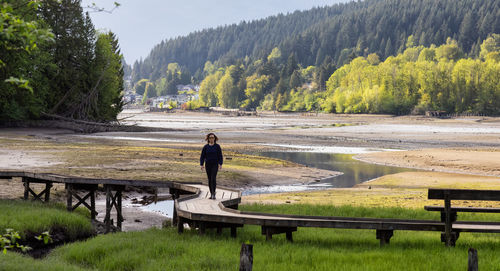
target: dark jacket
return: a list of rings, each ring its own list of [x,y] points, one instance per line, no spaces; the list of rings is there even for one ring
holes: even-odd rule
[[[203,147],[200,158],[200,165],[203,167],[204,163],[217,164],[222,165],[223,163],[223,159],[221,147],[216,142],[215,144],[211,146],[207,144]]]

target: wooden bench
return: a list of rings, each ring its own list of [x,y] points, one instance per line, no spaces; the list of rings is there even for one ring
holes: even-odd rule
[[[486,201],[500,201],[500,190],[481,190],[459,189],[428,189],[428,199],[437,199],[444,200],[444,206],[425,206],[424,209],[428,211],[437,211],[441,212],[441,221],[445,223],[445,230],[441,236],[441,240],[448,246],[454,246],[457,239],[458,239],[460,232],[493,232],[500,233],[500,222],[479,222],[457,221],[457,212],[464,212],[491,213],[500,213],[500,208],[474,207],[467,207],[451,206],[451,200]]]

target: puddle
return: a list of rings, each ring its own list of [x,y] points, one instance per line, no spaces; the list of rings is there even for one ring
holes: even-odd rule
[[[172,200],[167,200],[163,201],[159,201],[156,203],[151,203],[151,204],[140,207],[141,209],[145,211],[152,212],[171,218],[173,217],[174,205],[174,201]]]

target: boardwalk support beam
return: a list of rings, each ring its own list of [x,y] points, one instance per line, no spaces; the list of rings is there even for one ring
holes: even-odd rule
[[[237,224],[220,222],[200,221],[191,221],[193,222],[193,226],[198,228],[199,230],[199,234],[201,235],[205,234],[207,228],[208,229],[216,229],[216,233],[219,234],[223,233],[222,232],[223,228],[230,228],[231,232],[231,237],[235,238],[236,236],[237,231],[237,227],[243,227],[243,224]],[[178,219],[180,218],[179,216]]]
[[[42,202],[48,202],[50,199],[50,190],[52,186],[52,182],[48,181],[39,180],[32,178],[26,177],[22,177],[22,181],[24,186],[24,199],[26,200],[28,199],[30,194],[33,196],[33,200],[38,200]],[[43,190],[39,193],[38,194],[33,191],[30,187],[30,183],[40,183],[45,184],[45,189]],[[42,200],[42,196],[44,196],[44,200]]]
[[[105,185],[106,195],[106,213],[104,221],[106,225],[106,233],[110,232],[113,221],[111,218],[111,212],[114,206],[116,211],[117,217],[117,227],[121,232],[121,225],[124,220],[122,214],[122,192],[125,186],[121,185]],[[112,192],[115,191],[115,193]]]
[[[90,210],[92,219],[95,219],[97,215],[95,200],[95,193],[98,187],[98,184],[74,184],[66,183],[67,209],[69,212],[73,211],[81,205],[85,206],[86,208]],[[86,193],[82,198],[77,193],[77,191],[85,191]],[[73,200],[72,202],[73,196],[77,200],[77,204],[73,205]],[[90,205],[86,202],[90,197]]]
[[[293,242],[292,232],[297,231],[297,227],[282,227],[266,226],[262,226],[262,235],[266,235],[266,241],[272,240],[272,235],[277,234],[286,233],[286,239],[291,242]]]
[[[376,230],[376,238],[380,240],[380,246],[383,246],[390,243],[390,240],[393,235],[393,230]]]

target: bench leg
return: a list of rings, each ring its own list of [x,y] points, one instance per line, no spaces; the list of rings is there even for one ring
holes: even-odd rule
[[[458,232],[450,232],[448,240],[446,232],[442,232],[441,235],[441,241],[447,246],[455,246],[457,240],[458,240],[460,233]]]
[[[390,243],[390,240],[393,235],[393,230],[376,230],[376,238],[380,240],[380,246],[383,246]]]

